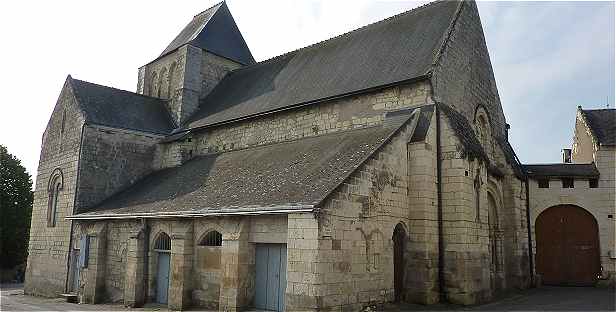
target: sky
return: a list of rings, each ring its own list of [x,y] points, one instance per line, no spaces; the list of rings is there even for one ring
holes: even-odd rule
[[[38,163],[42,135],[67,75],[83,80],[131,91],[136,89],[138,68],[154,59],[195,15],[218,2],[214,0],[156,1],[150,0],[117,0],[95,1],[69,0],[43,1],[21,0],[0,2],[0,70],[0,89],[3,99],[0,108],[0,144],[7,146],[9,152],[18,157],[34,179]],[[522,163],[552,163],[560,161],[560,149],[571,146],[576,109],[579,104],[584,108],[615,108],[615,2],[526,2],[478,1],[478,6],[504,112],[511,127],[510,141]],[[427,3],[427,1],[311,0],[286,1],[264,0],[228,0],[227,4],[256,60],[261,61],[329,38]]]

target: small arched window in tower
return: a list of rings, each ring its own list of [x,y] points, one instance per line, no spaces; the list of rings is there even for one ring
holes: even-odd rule
[[[222,234],[216,231],[209,231],[203,238],[198,245],[203,246],[214,247],[218,247],[222,246]]]
[[[56,225],[56,221],[59,214],[59,205],[61,192],[63,185],[63,178],[62,173],[60,169],[55,169],[52,173],[48,185],[48,198],[47,221],[47,227],[53,227]]]
[[[154,250],[161,252],[169,252],[171,249],[171,240],[169,236],[165,233],[163,232],[161,233],[160,233],[155,241],[154,248]]]

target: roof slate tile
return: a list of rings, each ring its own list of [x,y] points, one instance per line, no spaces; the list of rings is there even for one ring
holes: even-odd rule
[[[94,124],[118,128],[142,131],[160,134],[169,134],[174,129],[174,125],[165,105],[165,100],[142,95],[131,92],[95,84],[88,82],[74,79],[69,76],[70,82],[77,101],[85,113],[86,121]]]
[[[182,212],[188,213],[224,210],[239,210],[252,207],[262,208],[275,206],[298,207],[318,204],[368,157],[409,119],[408,114],[406,118],[398,117],[387,125],[341,132],[270,145],[196,157],[181,166],[158,171],[146,177],[128,189],[112,197],[101,204],[92,211],[80,214],[81,217],[95,215]]]
[[[200,108],[189,120],[185,126],[189,128],[201,127],[298,105],[421,77],[427,74],[431,68],[436,54],[457,11],[459,3],[452,1],[438,1],[361,28],[331,39],[249,66],[232,71],[224,78],[200,104]]]

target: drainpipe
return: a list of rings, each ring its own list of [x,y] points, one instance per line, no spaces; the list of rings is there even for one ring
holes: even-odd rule
[[[534,268],[534,259],[532,249],[533,251],[532,238],[531,227],[530,212],[530,208],[529,199],[530,195],[529,190],[529,181],[527,177],[525,181],[526,199],[526,215],[527,221],[528,243],[528,248],[529,266],[529,270],[531,282],[531,287],[535,287]]]
[[[441,139],[441,131],[439,102],[435,105],[436,119],[436,137],[437,171],[437,209],[438,231],[438,273],[439,297],[441,302],[445,302],[447,299],[445,287],[444,264],[445,259],[444,258],[445,251],[444,247],[443,220],[442,188],[442,162]]]

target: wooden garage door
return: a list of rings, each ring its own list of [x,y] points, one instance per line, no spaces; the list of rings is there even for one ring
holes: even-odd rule
[[[548,209],[539,215],[536,221],[536,233],[537,251],[536,258],[537,264],[536,268],[538,273],[542,275],[544,285],[593,285],[600,270],[599,245],[597,223],[593,216],[584,209],[570,205],[560,205]]]

